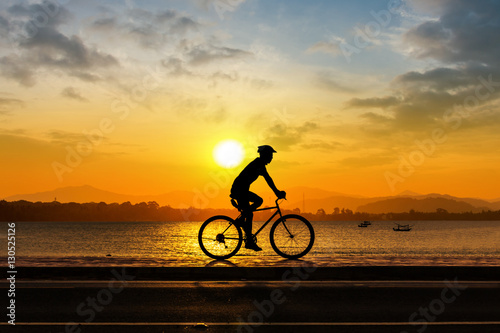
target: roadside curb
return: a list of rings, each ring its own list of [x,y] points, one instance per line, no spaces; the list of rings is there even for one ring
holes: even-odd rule
[[[124,271],[129,275],[134,276],[136,281],[215,281],[260,280],[277,281],[282,280],[287,276],[308,274],[307,280],[314,281],[337,281],[341,280],[362,281],[368,280],[377,281],[439,281],[455,279],[463,281],[498,281],[500,277],[500,266],[487,267],[455,266],[358,266],[340,267],[316,267],[309,265],[294,267],[129,267],[125,266],[121,267],[19,267],[17,278],[21,280],[105,280],[113,277],[112,270]]]

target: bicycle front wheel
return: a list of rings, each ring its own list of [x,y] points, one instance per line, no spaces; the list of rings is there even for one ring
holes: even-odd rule
[[[314,229],[309,221],[300,215],[285,215],[274,223],[270,232],[270,242],[276,253],[285,258],[290,259],[297,259],[307,254],[311,249],[314,243],[315,237]]]
[[[214,216],[205,221],[199,230],[198,239],[200,247],[205,254],[211,258],[220,260],[223,259],[228,259],[237,253],[241,247],[243,238],[241,229],[234,224],[234,220],[226,216]]]

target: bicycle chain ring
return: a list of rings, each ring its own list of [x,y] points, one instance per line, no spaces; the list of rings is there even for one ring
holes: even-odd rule
[[[218,234],[216,237],[216,241],[218,241],[220,243],[225,243],[225,238],[224,234]]]

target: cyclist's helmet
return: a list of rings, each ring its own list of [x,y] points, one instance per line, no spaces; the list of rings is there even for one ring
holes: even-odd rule
[[[263,145],[258,147],[258,153],[262,154],[263,153],[276,153],[276,152],[271,146],[267,145]]]

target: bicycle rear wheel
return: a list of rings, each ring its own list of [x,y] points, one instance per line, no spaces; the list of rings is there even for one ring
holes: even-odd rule
[[[294,215],[286,215],[276,221],[273,225],[270,232],[270,242],[276,253],[285,258],[292,259],[297,259],[307,254],[311,249],[314,243],[315,237],[314,229],[309,221],[300,215]]]
[[[214,216],[205,221],[199,230],[198,239],[200,247],[205,254],[211,258],[220,260],[223,259],[228,259],[237,253],[241,247],[243,238],[241,229],[234,224],[234,220],[226,216]]]

